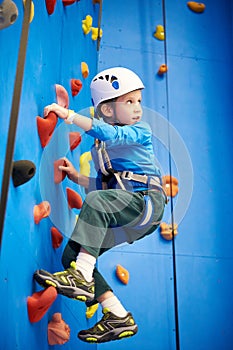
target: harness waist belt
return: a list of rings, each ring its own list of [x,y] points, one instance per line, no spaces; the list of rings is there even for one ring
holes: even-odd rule
[[[121,178],[125,180],[131,180],[140,182],[145,184],[149,184],[159,186],[161,186],[160,179],[158,176],[154,176],[148,177],[150,176],[144,175],[136,174],[130,171],[124,171],[120,173],[119,173]]]
[[[148,185],[148,187],[153,186],[159,189],[163,194],[165,199],[165,203],[168,203],[167,195],[163,187],[162,187],[160,178],[157,176],[152,176],[136,174],[130,171],[125,171],[121,172],[118,172],[118,175],[121,179],[126,180],[131,180],[140,182],[144,184]]]

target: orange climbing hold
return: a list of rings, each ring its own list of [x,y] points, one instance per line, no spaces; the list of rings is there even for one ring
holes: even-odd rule
[[[190,1],[186,3],[188,4],[187,5],[191,11],[192,10],[194,12],[198,13],[202,13],[205,9],[206,7],[204,3],[199,3],[194,1]]]
[[[62,317],[61,313],[57,313],[53,314],[52,318],[48,325],[48,341],[49,345],[57,345],[55,344],[61,345],[65,344],[70,338],[70,327],[66,324],[62,318]]]
[[[116,274],[120,281],[124,284],[128,284],[129,278],[129,274],[128,270],[126,270],[123,266],[119,265],[117,265],[116,270]]]
[[[46,289],[39,292],[34,293],[33,295],[27,298],[27,307],[29,319],[32,323],[40,321],[45,314],[48,310],[55,300],[57,296],[57,292],[55,287],[51,286]]]
[[[162,75],[168,71],[168,68],[166,64],[162,64],[162,66],[161,64],[158,71],[158,75]]]
[[[34,216],[34,222],[37,224],[44,218],[48,217],[51,211],[50,203],[48,201],[44,201],[39,204],[34,206],[33,212]]]
[[[76,96],[80,91],[82,88],[82,84],[81,80],[77,79],[71,79],[71,88],[72,96]]]
[[[77,208],[75,209],[80,209],[82,206],[82,197],[76,192],[70,188],[66,188],[68,204],[70,208],[70,209]]]
[[[166,175],[162,177],[162,181],[163,187],[167,195],[167,196],[174,197],[176,196],[179,190],[178,184],[178,180],[174,177],[169,175]]]
[[[74,150],[81,142],[82,138],[80,133],[78,132],[70,132],[69,134],[69,138],[70,150]]]
[[[46,8],[49,15],[51,15],[54,11],[56,3],[56,0],[45,0],[46,4]]]
[[[37,117],[37,127],[41,145],[43,148],[48,144],[52,136],[54,130],[56,126],[58,118],[57,116],[54,112],[50,112],[46,118],[42,118],[38,116]]]
[[[59,248],[63,241],[63,237],[59,230],[55,227],[52,227],[51,229],[52,245],[54,249],[55,249]]]
[[[167,240],[172,240],[173,236],[175,237],[178,233],[177,228],[178,230],[178,225],[176,224],[168,224],[164,222],[163,221],[160,225],[160,232],[163,238]]]
[[[86,79],[88,77],[89,73],[89,68],[86,62],[81,62],[81,70],[83,78]]]
[[[64,180],[66,176],[66,172],[65,171],[61,171],[59,168],[59,166],[66,166],[66,164],[65,160],[61,158],[62,159],[59,159],[55,161],[54,162],[54,181],[57,185],[58,184]]]

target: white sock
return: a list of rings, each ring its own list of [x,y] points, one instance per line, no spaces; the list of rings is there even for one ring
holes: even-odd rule
[[[102,309],[107,308],[114,314],[119,317],[125,317],[127,314],[128,313],[123,306],[119,300],[116,296],[113,296],[107,299],[102,302],[101,303]]]
[[[80,252],[77,257],[76,262],[76,266],[77,270],[81,271],[81,272],[86,280],[89,282],[92,280],[93,276],[93,271],[95,266],[96,260],[96,258],[95,257],[91,255],[86,253]]]

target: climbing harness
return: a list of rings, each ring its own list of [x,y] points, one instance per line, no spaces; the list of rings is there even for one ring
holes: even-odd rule
[[[160,178],[157,176],[152,176],[136,174],[131,171],[126,171],[120,172],[113,169],[109,156],[107,151],[105,142],[95,139],[95,147],[97,152],[99,164],[100,169],[102,173],[102,188],[103,190],[108,188],[108,179],[112,176],[116,177],[117,182],[122,190],[126,190],[125,186],[122,180],[130,181],[131,180],[135,181],[140,182],[148,186],[149,189],[154,189],[162,192],[165,199],[165,203],[167,203],[167,196],[165,191],[160,183]],[[145,204],[143,215],[141,219],[134,228],[136,229],[145,228],[146,226],[159,224],[159,222],[151,222],[153,216],[154,210],[153,206],[152,201],[147,191],[142,191],[144,196]]]
[[[113,169],[109,156],[107,151],[105,142],[97,140],[96,138],[95,143],[95,147],[97,152],[99,164],[100,169],[105,179],[111,175],[114,175],[121,189],[126,190],[125,186],[122,181],[123,180],[140,182],[152,189],[154,188],[159,190],[163,193],[165,198],[165,202],[167,203],[167,196],[160,182],[160,178],[157,176],[150,176],[146,175],[136,174],[131,171],[126,171],[120,172]],[[103,189],[106,189],[107,182],[104,181]]]

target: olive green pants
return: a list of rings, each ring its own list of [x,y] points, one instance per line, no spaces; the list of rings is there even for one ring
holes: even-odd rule
[[[89,253],[97,258],[106,251],[119,244],[125,242],[131,243],[153,232],[158,227],[163,215],[165,202],[164,196],[161,191],[153,190],[147,191],[153,205],[153,212],[148,223],[143,226],[139,226],[144,216],[144,212],[146,204],[144,193],[138,192],[131,192],[118,189],[105,190],[95,191],[88,193],[83,204],[78,220],[70,239],[64,251],[62,261],[65,268],[69,266],[71,261],[75,261],[81,247],[85,248]],[[97,298],[106,291],[111,289],[97,269],[94,269],[95,289],[95,298]]]

